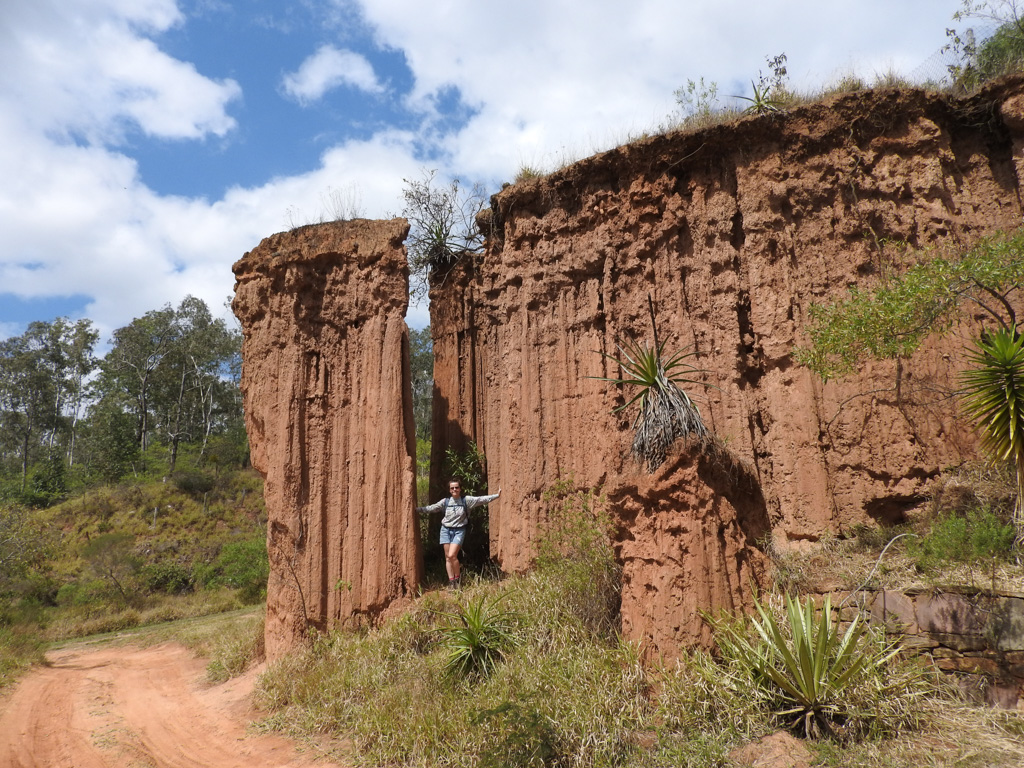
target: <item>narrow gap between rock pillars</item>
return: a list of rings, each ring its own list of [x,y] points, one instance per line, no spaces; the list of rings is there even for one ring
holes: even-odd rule
[[[440,366],[435,355],[435,332],[422,309],[413,307],[407,317],[410,342],[410,372],[415,430],[416,486],[416,503],[421,508],[451,499],[450,480],[458,479],[463,496],[480,496],[495,493],[488,485],[486,458],[474,441],[471,427],[461,422],[460,415],[464,410],[459,403],[449,402],[448,392],[453,390],[457,395],[470,389],[470,382],[461,380],[468,372],[449,370],[448,360],[460,360],[459,349],[440,355]],[[488,574],[497,568],[491,558],[489,506],[485,505],[469,509],[469,521],[458,553],[460,580],[464,586],[466,579]],[[424,560],[424,589],[449,586],[450,578],[441,537],[444,506],[419,516],[419,530]],[[455,338],[460,334],[444,334],[442,338]]]

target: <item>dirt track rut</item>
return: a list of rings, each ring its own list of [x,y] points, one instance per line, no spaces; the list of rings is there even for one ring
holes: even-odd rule
[[[249,702],[255,677],[253,673],[213,687],[205,682],[205,663],[182,646],[167,644],[147,648],[119,647],[65,649],[47,654],[50,666],[30,672],[0,703],[0,768],[263,768],[340,768],[340,764],[317,760],[315,756],[298,751],[295,743],[283,737],[250,733],[246,727],[255,715]]]

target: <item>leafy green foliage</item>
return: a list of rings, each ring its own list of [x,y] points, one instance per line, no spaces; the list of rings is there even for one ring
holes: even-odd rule
[[[177,488],[186,493],[195,497],[201,497],[215,488],[216,480],[212,474],[196,470],[185,470],[175,472],[172,479]]]
[[[666,342],[659,343],[653,305],[649,298],[654,343],[638,342],[631,339],[616,344],[621,357],[601,353],[622,368],[623,375],[619,378],[599,378],[617,385],[637,387],[637,393],[623,405],[613,410],[619,412],[638,402],[639,410],[633,424],[634,436],[631,449],[632,455],[652,472],[664,462],[668,449],[680,438],[705,438],[708,433],[698,408],[680,384],[700,384],[698,380],[688,377],[698,370],[686,361],[697,353],[681,351],[666,358]]]
[[[962,0],[961,9],[952,16],[955,21],[974,18],[999,25],[994,33],[979,42],[973,28],[962,32],[952,28],[947,30],[948,43],[945,50],[952,51],[958,60],[948,68],[955,86],[964,90],[971,90],[995,78],[1021,70],[1024,59],[1024,20],[1018,0]]]
[[[1001,519],[988,508],[970,510],[965,516],[955,515],[946,515],[935,521],[926,535],[912,542],[909,547],[918,567],[924,570],[931,570],[946,562],[978,563],[985,561],[1009,558],[1015,538],[1015,527]]]
[[[59,447],[73,441],[86,392],[85,380],[96,365],[92,352],[98,336],[90,321],[82,320],[73,324],[64,317],[51,322],[32,322],[23,335],[0,341],[0,473],[19,477],[13,496],[29,491],[29,473],[33,463],[40,460],[48,462],[47,480],[33,490],[41,496],[21,499],[31,503],[44,502],[52,495],[63,493],[63,484],[53,486],[53,462],[65,454]]]
[[[226,586],[240,590],[240,598],[247,603],[256,603],[265,597],[267,582],[269,575],[269,562],[265,537],[256,538],[225,544],[212,565],[196,567],[196,580],[206,588]]]
[[[810,347],[796,349],[793,356],[825,380],[853,372],[865,359],[906,358],[933,332],[943,332],[951,327],[962,304],[972,301],[1002,323],[1012,325],[1016,317],[1006,296],[1024,282],[1024,233],[1024,229],[983,240],[964,254],[952,257],[937,256],[911,267],[903,273],[889,275],[875,288],[852,287],[848,298],[830,305],[811,305]]]
[[[424,506],[430,503],[429,482],[430,459],[432,444],[430,439],[417,438],[416,445],[416,497],[418,506]]]
[[[168,594],[181,594],[192,590],[194,579],[191,569],[175,562],[158,562],[156,563],[146,563],[141,567],[139,576],[142,587],[149,592],[160,592]]]
[[[458,451],[450,447],[446,448],[443,474],[446,486],[448,478],[459,478],[462,485],[462,490],[465,495],[480,495],[487,488],[486,467],[486,458],[474,442],[470,442],[464,451]]]
[[[807,737],[839,736],[842,728],[855,729],[861,720],[873,718],[873,713],[853,711],[847,700],[847,693],[860,679],[877,671],[895,657],[898,649],[888,644],[874,644],[859,615],[851,621],[845,632],[833,621],[830,598],[826,597],[819,614],[809,597],[803,604],[786,595],[786,624],[781,624],[759,601],[754,602],[759,618],[750,617],[747,624],[706,617],[715,626],[719,648],[750,687],[752,694],[762,700],[778,718]]]
[[[433,393],[433,369],[434,363],[430,325],[423,329],[410,331],[410,361],[413,404],[413,414],[416,427],[417,440],[431,440]]]
[[[457,613],[447,614],[453,623],[439,630],[446,655],[444,666],[445,674],[454,678],[475,678],[490,675],[498,663],[503,659],[506,652],[516,641],[516,617],[508,611],[500,610],[496,600],[488,602],[483,595],[475,600],[468,601]]]
[[[90,563],[93,571],[98,577],[108,580],[117,590],[126,604],[130,603],[134,596],[134,587],[133,580],[142,564],[140,559],[133,551],[134,537],[126,532],[103,533],[90,541],[82,548],[82,557]]]
[[[215,469],[242,465],[247,457],[238,380],[240,368],[240,333],[212,315],[204,302],[189,295],[175,309],[169,305],[146,314],[114,332],[109,353],[100,361],[92,354],[99,337],[89,320],[31,323],[23,335],[0,341],[0,499],[40,508],[51,505],[87,487],[144,473],[144,464],[165,474],[173,473],[180,457],[189,453],[192,464],[208,464]]]
[[[1024,543],[1024,336],[1014,327],[1012,330],[1001,329],[985,334],[968,356],[972,366],[962,373],[964,407],[969,416],[976,421],[984,446],[995,460],[1010,461],[1015,466],[1017,477],[1017,498],[1014,515],[1018,541]]]
[[[53,546],[50,536],[45,528],[23,507],[13,504],[0,504],[0,597],[11,594],[18,582],[43,565]]]

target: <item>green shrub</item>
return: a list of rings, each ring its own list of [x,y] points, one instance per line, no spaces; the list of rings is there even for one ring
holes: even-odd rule
[[[919,569],[929,571],[949,562],[972,563],[993,560],[1006,560],[1012,556],[1016,530],[1012,523],[1005,522],[988,507],[968,511],[966,516],[950,514],[936,520],[927,535],[911,543],[909,549]]]
[[[178,563],[172,562],[161,562],[159,563],[150,563],[143,566],[140,572],[140,579],[143,587],[149,592],[160,592],[170,594],[182,594],[192,590],[194,577],[190,569]]]
[[[102,604],[115,599],[116,591],[110,582],[100,579],[89,579],[80,581],[75,581],[63,584],[57,591],[56,600],[58,606],[86,606]]]
[[[265,597],[267,581],[269,577],[269,561],[265,539],[261,537],[248,540],[229,543],[224,546],[212,564],[206,565],[202,564],[195,566],[195,581],[207,588],[227,586],[238,589],[240,598],[247,603],[257,603]]]
[[[173,481],[176,487],[183,492],[195,497],[199,497],[213,490],[216,485],[216,479],[213,474],[196,470],[189,470],[187,471],[176,471],[173,476]]]

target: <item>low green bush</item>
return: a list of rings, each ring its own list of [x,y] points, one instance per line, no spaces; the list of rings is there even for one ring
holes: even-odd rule
[[[144,564],[140,571],[139,578],[144,589],[151,593],[159,592],[169,594],[182,594],[192,590],[194,578],[192,570],[176,562],[158,562]]]
[[[57,605],[62,607],[75,606],[88,606],[106,603],[116,599],[117,593],[112,584],[106,580],[93,578],[63,584],[57,591],[56,598]]]
[[[173,476],[173,482],[178,489],[194,497],[199,497],[213,490],[216,485],[216,477],[211,473],[196,470],[176,471]]]
[[[1007,560],[1012,557],[1015,532],[1014,526],[987,507],[969,510],[965,516],[949,514],[935,520],[928,533],[907,546],[918,568],[924,571],[936,569],[945,563],[980,563],[984,561]]]
[[[209,564],[196,564],[195,569],[195,581],[206,588],[227,586],[238,589],[242,600],[247,603],[256,603],[265,597],[267,581],[269,577],[269,561],[265,539],[262,537],[229,543],[223,546],[215,560]]]

